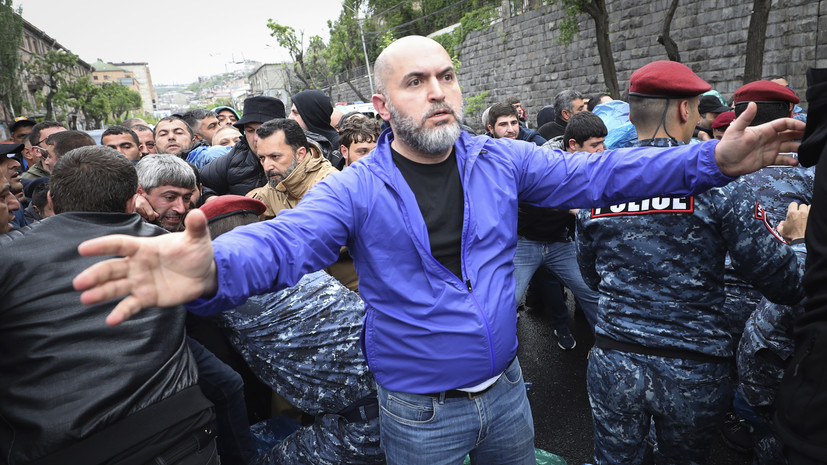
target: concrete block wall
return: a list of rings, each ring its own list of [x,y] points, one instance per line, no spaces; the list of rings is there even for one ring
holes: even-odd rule
[[[487,29],[470,33],[461,48],[459,78],[465,98],[489,90],[487,105],[514,95],[520,97],[529,114],[530,125],[535,128],[536,114],[544,106],[552,103],[556,92],[571,88],[588,94],[606,90],[597,51],[593,20],[586,14],[580,15],[580,31],[569,46],[559,44],[558,25],[563,14],[555,4],[499,21]],[[683,62],[728,99],[742,85],[747,33],[753,0],[739,0],[735,5],[709,0],[685,0],[680,3],[673,20],[670,35],[677,45]],[[827,66],[827,4],[819,10],[821,2],[806,0],[774,0],[769,14],[763,69],[764,77],[784,74],[805,105],[806,69],[811,66]],[[667,59],[665,48],[657,42],[670,0],[617,0],[608,3],[610,38],[621,91],[628,88],[628,79],[633,71],[651,61]],[[330,92],[333,101],[356,100],[355,96],[345,83]],[[366,95],[370,94],[366,76],[354,83]],[[479,115],[468,115],[467,122],[479,130]]]

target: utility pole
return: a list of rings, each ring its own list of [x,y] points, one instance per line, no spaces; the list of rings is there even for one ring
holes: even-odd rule
[[[358,12],[357,15],[357,21],[359,26],[362,43],[366,66],[366,68],[368,75],[371,94],[375,93],[373,81],[371,72],[370,68],[370,64],[366,47],[365,38],[362,25],[363,20],[358,18]]]
[[[362,25],[363,19],[359,19],[359,11],[353,8],[347,4],[347,0],[343,4],[343,6],[353,12],[356,16],[357,22],[359,26],[361,39],[363,47],[364,59],[365,57],[366,70],[368,75],[371,94],[375,93],[374,87],[366,45],[365,38]]]

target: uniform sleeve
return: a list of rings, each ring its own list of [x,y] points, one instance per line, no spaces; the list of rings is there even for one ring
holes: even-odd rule
[[[584,282],[593,290],[597,291],[600,279],[595,267],[596,259],[596,254],[592,239],[585,227],[585,222],[589,217],[590,213],[590,209],[581,209],[577,214],[576,237],[576,250],[577,260]]]
[[[804,252],[797,253],[781,239],[771,226],[763,209],[753,197],[746,194],[744,189],[737,185],[735,189],[723,191],[729,193],[721,203],[723,210],[722,236],[727,242],[727,246],[735,269],[739,275],[772,302],[785,305],[793,305],[799,303],[804,295],[802,287]]]
[[[714,154],[717,140],[703,143],[668,148],[658,147],[639,147],[605,151],[599,154],[578,153],[572,154],[558,150],[548,150],[528,144],[521,145],[514,151],[518,153],[520,200],[540,206],[566,209],[600,207],[656,196],[690,196],[726,184],[734,179],[721,173],[717,166]]]
[[[239,227],[214,239],[213,245],[218,277],[218,291],[213,299],[197,299],[186,305],[187,309],[199,315],[209,315],[235,307],[245,302],[249,296],[283,289],[296,284],[305,274],[325,268],[337,260],[341,246],[346,244],[352,233],[354,211],[351,197],[341,179],[346,177],[342,175],[329,176],[311,189],[295,209],[285,211],[274,219]]]

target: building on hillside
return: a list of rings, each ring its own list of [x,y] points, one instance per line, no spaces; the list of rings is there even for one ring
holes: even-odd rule
[[[278,98],[284,102],[288,101],[290,95],[289,88],[289,69],[287,64],[283,63],[270,63],[263,64],[250,74],[248,77],[250,88],[249,96],[254,96],[263,95]]]
[[[51,50],[70,51],[50,36],[26,20],[22,17],[23,32],[19,52],[22,63],[24,67],[36,57],[41,57]],[[24,69],[20,76],[22,96],[29,109],[22,115],[6,114],[5,110],[0,105],[0,138],[7,129],[8,122],[13,121],[16,116],[44,117],[44,110],[41,103],[36,99],[36,93],[46,87],[43,77],[32,74]],[[91,75],[92,67],[82,60],[78,59],[77,63],[71,71],[75,76]]]
[[[137,91],[141,94],[142,102],[142,108],[145,113],[152,114],[157,108],[157,95],[152,80],[148,63],[144,62],[136,62],[134,63],[111,63],[117,67],[123,69],[132,73],[138,87]]]
[[[99,58],[92,66],[94,70],[92,73],[92,83],[99,85],[111,82],[119,84],[129,88],[137,92],[140,92],[138,84],[133,72],[110,63],[104,62]]]

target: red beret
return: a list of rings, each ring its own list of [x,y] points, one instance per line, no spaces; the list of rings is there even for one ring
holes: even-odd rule
[[[206,215],[208,222],[246,211],[254,213],[258,216],[265,212],[267,206],[262,202],[255,199],[237,195],[225,195],[214,198],[215,199],[204,204],[200,209]]]
[[[800,101],[792,89],[772,81],[760,80],[744,85],[737,90],[734,95],[734,103],[749,102],[790,102],[798,105]]]
[[[718,129],[728,127],[736,117],[734,112],[730,111],[728,112],[720,113],[714,120],[712,123],[712,129]]]
[[[678,97],[697,96],[709,90],[713,87],[698,76],[688,67],[678,62],[664,60],[650,63],[636,70],[631,76],[629,86],[629,94],[645,97]]]

